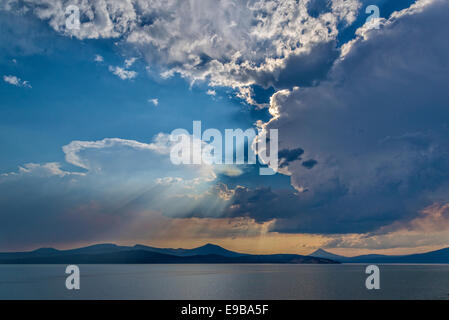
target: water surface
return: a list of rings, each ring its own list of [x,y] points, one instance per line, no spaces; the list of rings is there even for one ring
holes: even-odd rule
[[[381,272],[381,290],[366,290],[365,285],[365,264],[320,265],[212,264],[195,265],[189,264],[185,265],[177,264],[160,265],[150,264],[148,265],[80,265],[81,281],[81,289],[77,291],[68,291],[65,286],[65,265],[0,265],[0,299],[449,299],[449,265],[379,265]]]

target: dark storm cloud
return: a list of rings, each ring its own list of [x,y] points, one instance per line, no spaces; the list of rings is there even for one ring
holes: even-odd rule
[[[304,150],[300,148],[296,148],[291,150],[287,149],[280,150],[278,153],[279,165],[282,168],[286,166],[291,162],[302,159],[301,158],[301,156],[304,152]]]
[[[449,3],[445,1],[435,1],[427,6],[422,1],[406,12],[398,14],[379,30],[371,30],[365,34],[366,40],[359,39],[344,58],[338,61],[332,69],[327,80],[312,88],[299,88],[290,92],[280,91],[273,97],[272,108],[276,109],[280,116],[268,125],[268,129],[280,129],[280,149],[304,148],[306,158],[316,160],[320,164],[313,170],[304,170],[304,163],[293,162],[288,165],[292,183],[299,193],[294,202],[289,202],[281,196],[276,210],[279,219],[277,231],[308,232],[360,232],[372,230],[397,220],[411,220],[425,207],[437,201],[447,201],[449,197],[449,92],[446,87],[449,82],[449,43],[445,40],[449,29],[446,18],[449,14]],[[265,208],[261,206],[252,214],[265,216]]]
[[[291,172],[291,183],[298,191],[237,187],[222,215],[230,217],[247,216],[261,222],[276,219],[274,231],[285,232],[336,233],[358,233],[369,232],[398,221],[412,220],[426,207],[433,203],[449,199],[449,108],[449,95],[446,87],[449,82],[449,45],[444,39],[448,29],[445,18],[449,13],[449,5],[441,0],[421,10],[418,6],[389,22],[381,29],[367,33],[367,40],[358,40],[347,55],[333,67],[328,80],[313,88],[299,88],[290,92],[282,91],[274,95],[272,105],[279,113],[280,117],[269,124],[268,128],[280,129],[280,166]],[[304,157],[309,160],[297,161]]]
[[[318,162],[316,160],[312,159],[302,162],[302,166],[303,166],[308,169],[312,169]]]
[[[309,51],[299,54],[293,54],[288,57],[278,72],[274,73],[270,71],[261,70],[250,74],[251,77],[255,82],[264,87],[273,87],[278,89],[289,88],[296,86],[311,86],[317,84],[320,80],[324,79],[335,61],[339,55],[339,50],[335,41],[329,41],[331,42],[319,43],[311,47]]]

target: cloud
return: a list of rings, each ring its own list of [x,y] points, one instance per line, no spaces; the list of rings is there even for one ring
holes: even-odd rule
[[[285,0],[278,1],[260,0],[237,1],[231,0],[211,0],[206,3],[201,0],[186,1],[180,0],[158,0],[150,2],[142,0],[122,0],[111,3],[104,0],[89,0],[78,2],[82,19],[79,30],[66,28],[65,4],[64,0],[29,0],[25,2],[12,0],[8,10],[28,10],[47,23],[60,34],[84,39],[117,38],[117,44],[141,56],[164,77],[177,73],[193,82],[206,81],[212,86],[225,86],[241,89],[257,84],[263,87],[273,86],[281,88],[315,82],[324,76],[338,55],[336,41],[340,31],[353,24],[362,4],[357,0],[330,0],[325,10],[313,9],[314,5],[307,1]],[[129,75],[116,67],[116,72],[129,79]],[[131,59],[127,60],[130,65],[135,61]]]
[[[3,79],[5,82],[18,87],[26,87],[31,88],[31,86],[28,81],[21,80],[21,79],[16,76],[10,75],[5,75],[4,74]]]
[[[151,98],[153,99],[149,99],[148,102],[152,103],[154,106],[158,106],[159,102],[160,101],[156,98]]]
[[[278,152],[279,166],[281,168],[288,166],[288,164],[294,161],[300,160],[301,156],[304,152],[304,150],[300,148],[290,150],[286,149],[281,150]]]
[[[57,176],[62,177],[72,175],[78,175],[82,176],[85,173],[77,172],[72,172],[66,171],[61,168],[61,164],[56,162],[51,162],[42,164],[32,163],[28,163],[24,165],[19,167],[17,172],[12,172],[0,174],[0,182],[4,181],[11,177],[15,178],[20,176],[24,176],[47,177]]]
[[[373,232],[362,234],[339,235],[331,236],[326,242],[325,246],[331,248],[372,249],[379,250],[383,249],[429,247],[433,249],[446,246],[449,242],[449,203],[434,203],[421,211],[417,217],[409,221],[394,222],[393,224],[385,226]]]
[[[128,70],[125,69],[117,66],[109,66],[109,71],[118,76],[120,79],[125,80],[132,79],[138,76],[137,72]]]
[[[208,95],[215,96],[216,95],[216,91],[214,90],[208,89],[210,90],[207,90],[206,94]]]
[[[161,134],[156,137],[155,143],[146,144],[136,141],[117,138],[107,138],[97,141],[73,141],[62,148],[67,162],[78,167],[86,169],[91,169],[91,168],[87,161],[80,156],[80,152],[89,149],[98,149],[113,148],[119,146],[128,147],[137,150],[151,150],[162,154],[166,154],[169,152],[168,139],[165,135]]]
[[[104,60],[104,58],[100,55],[96,54],[98,55],[95,55],[94,61],[97,62],[103,62]]]
[[[349,51],[334,64],[327,79],[316,86],[279,91],[271,98],[270,113],[274,116],[265,129],[279,129],[280,150],[293,150],[301,147],[306,162],[292,161],[284,168],[291,176],[291,184],[298,192],[297,199],[289,203],[297,210],[295,215],[281,204],[280,210],[285,219],[278,219],[275,230],[289,232],[309,232],[338,233],[366,232],[376,230],[397,220],[412,220],[426,207],[435,202],[448,200],[449,196],[449,156],[449,137],[446,121],[449,117],[447,84],[449,80],[449,44],[443,40],[448,31],[446,17],[449,12],[449,4],[444,1],[420,1],[409,9],[393,15],[391,19],[383,23],[380,30],[367,30],[365,35],[352,43]],[[258,221],[266,218],[266,210],[254,208],[249,215]],[[271,197],[282,199],[281,195]]]
[[[126,68],[130,68],[134,63],[137,59],[138,58],[133,57],[133,58],[126,59],[125,62],[125,66]]]
[[[318,162],[316,160],[312,159],[302,162],[302,166],[303,166],[308,169],[312,169]]]
[[[172,143],[167,135],[160,133],[149,143],[117,138],[108,138],[96,141],[73,141],[62,148],[66,159],[66,163],[53,162],[40,164],[30,163],[21,166],[17,171],[0,174],[0,204],[2,211],[0,218],[0,247],[4,248],[13,243],[17,247],[83,242],[142,238],[153,229],[156,239],[161,237],[155,228],[162,219],[169,230],[170,218],[184,218],[187,212],[203,211],[208,212],[208,216],[217,218],[229,199],[218,197],[225,194],[216,185],[217,174],[227,170],[231,176],[236,171],[231,168],[216,168],[210,165],[173,165],[169,157]]]

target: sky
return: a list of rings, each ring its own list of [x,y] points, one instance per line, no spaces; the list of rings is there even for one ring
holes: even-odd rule
[[[319,248],[346,255],[377,253],[397,254],[427,251],[449,246],[449,90],[448,2],[444,0],[206,0],[0,0],[0,251],[29,250],[41,247],[69,248],[103,242],[189,248],[212,242],[232,250],[251,253],[309,253]],[[269,164],[172,164],[170,133],[179,127],[193,133],[193,121],[201,121],[202,129],[253,129],[262,134],[277,129],[279,137],[279,169],[275,175],[259,175],[259,170]],[[68,6],[80,8],[79,28],[70,28]],[[380,14],[367,10],[368,6],[376,6]]]

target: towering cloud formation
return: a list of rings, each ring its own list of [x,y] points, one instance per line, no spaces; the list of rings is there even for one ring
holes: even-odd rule
[[[371,230],[396,220],[413,218],[423,209],[435,202],[449,200],[449,133],[448,129],[449,109],[449,96],[447,88],[449,81],[449,45],[445,38],[448,31],[447,16],[449,12],[449,3],[445,1],[420,1],[409,9],[397,13],[378,30],[364,31],[359,39],[352,43],[349,53],[337,61],[330,73],[329,79],[312,88],[299,88],[289,91],[278,92],[272,97],[271,106],[276,117],[268,123],[267,128],[280,130],[280,149],[305,150],[302,159],[315,159],[313,168],[305,166],[301,160],[289,162],[285,168],[291,175],[292,185],[299,191],[297,204],[295,208],[298,214],[290,219],[287,224],[278,226],[280,230],[328,232],[356,232]]]

